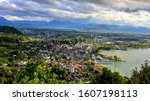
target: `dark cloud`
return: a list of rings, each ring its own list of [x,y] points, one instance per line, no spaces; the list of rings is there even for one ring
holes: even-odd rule
[[[61,0],[30,0],[36,2],[44,4],[43,3],[45,4],[56,5],[57,3],[63,1]]]
[[[90,3],[101,6],[111,8],[117,10],[126,10],[128,9],[129,11],[140,10],[150,10],[150,0],[70,0],[72,1],[80,3]]]
[[[32,0],[32,1],[43,4],[48,4],[52,6],[54,6],[60,9],[62,9],[70,11],[74,11],[84,13],[88,13],[93,11],[97,11],[96,10],[93,6],[91,6],[92,4],[95,5],[99,6],[113,9],[118,10],[122,10],[131,12],[132,11],[145,10],[150,11],[150,0]],[[61,7],[61,5],[65,5],[62,8]],[[69,9],[70,6],[73,9]]]
[[[67,11],[76,12],[83,13],[87,13],[95,11],[94,7],[88,3],[83,2],[79,2],[71,0],[32,0],[32,1],[43,4],[48,5],[54,8],[63,10]]]
[[[135,25],[140,25],[142,22],[142,25],[149,26],[150,24],[150,12],[149,14],[150,8],[150,0],[4,0],[0,1],[0,16],[3,16],[11,20],[11,19],[30,20],[43,20],[45,21],[53,19],[64,20],[71,19],[69,20],[75,19],[79,20],[80,19],[87,19],[89,18],[96,22],[102,22],[115,23],[113,22],[122,23],[120,24],[125,23]]]

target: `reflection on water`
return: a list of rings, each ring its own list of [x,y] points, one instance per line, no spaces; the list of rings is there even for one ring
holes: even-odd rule
[[[104,64],[113,71],[117,71],[121,73],[123,75],[127,76],[131,76],[131,73],[134,68],[137,67],[138,71],[141,67],[141,64],[143,64],[147,61],[150,61],[150,48],[148,49],[130,49],[127,51],[122,50],[108,51],[103,51],[102,54],[110,56],[112,56],[116,55],[122,58],[124,62],[116,62],[107,60],[103,62],[102,60],[103,65]]]

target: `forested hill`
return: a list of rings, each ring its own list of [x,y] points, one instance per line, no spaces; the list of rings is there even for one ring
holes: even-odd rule
[[[0,32],[3,32],[9,34],[21,34],[19,35],[24,34],[16,29],[16,28],[8,26],[0,26]]]
[[[29,37],[24,35],[24,34],[16,29],[17,28],[6,26],[0,26],[0,45],[2,45],[2,43],[13,43],[11,44],[16,43],[17,43],[29,40]]]

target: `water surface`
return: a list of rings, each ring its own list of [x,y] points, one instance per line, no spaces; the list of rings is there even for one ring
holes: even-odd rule
[[[145,63],[145,60],[149,60],[150,62],[150,48],[148,49],[129,49],[128,51],[120,50],[106,51],[102,51],[101,53],[109,56],[113,56],[116,55],[120,57],[125,61],[127,62],[114,62],[110,64],[104,64],[113,71],[117,71],[121,73],[121,74],[129,77],[130,75],[131,77],[131,72],[136,66],[139,71],[141,67],[142,66],[140,65]]]

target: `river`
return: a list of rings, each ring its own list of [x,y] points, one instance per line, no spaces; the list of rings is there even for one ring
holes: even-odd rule
[[[146,60],[150,61],[150,48],[148,49],[130,49],[126,51],[122,50],[105,51],[103,51],[101,53],[108,56],[112,56],[116,55],[122,58],[123,61],[126,61],[124,62],[113,62],[110,64],[104,64],[113,71],[116,71],[125,76],[130,77],[133,69],[135,69],[136,66],[139,71],[141,67],[142,66],[140,65],[145,63],[145,59]]]

